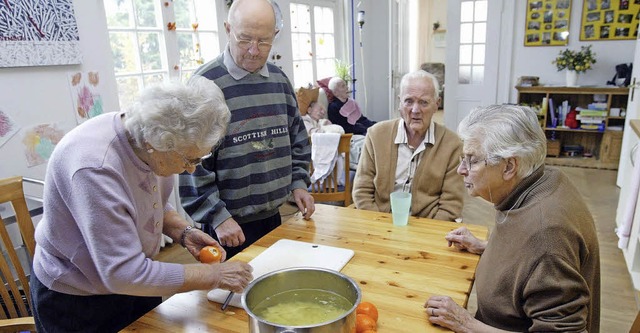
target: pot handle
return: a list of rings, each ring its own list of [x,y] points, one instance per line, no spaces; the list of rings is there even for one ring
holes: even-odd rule
[[[291,330],[287,329],[283,331],[280,331],[280,333],[296,333],[296,332],[295,330]]]

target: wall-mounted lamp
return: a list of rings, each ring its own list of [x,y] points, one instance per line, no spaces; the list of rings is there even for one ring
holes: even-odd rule
[[[362,11],[362,10],[358,12],[357,19],[358,23],[360,28],[362,28],[365,22],[365,11]]]

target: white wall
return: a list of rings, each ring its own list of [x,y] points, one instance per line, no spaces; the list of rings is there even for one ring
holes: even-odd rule
[[[359,33],[357,23],[355,34],[355,56],[356,100],[368,118],[377,121],[388,119],[389,91],[389,70],[390,64],[388,47],[389,43],[389,1],[395,0],[376,0],[374,1],[355,1],[356,5],[360,3],[360,7],[354,6],[355,19],[359,10],[365,10],[365,23],[362,30],[362,51],[359,45]],[[351,30],[351,24],[347,28],[350,42]],[[348,17],[351,18],[351,13],[347,13]],[[361,53],[365,59],[363,63]],[[345,0],[349,3],[354,0]],[[348,61],[351,62],[351,54]]]
[[[23,127],[47,123],[57,123],[60,129],[67,131],[76,126],[76,122],[68,79],[68,73],[82,71],[99,71],[104,112],[118,110],[118,98],[103,6],[101,0],[74,0],[74,7],[78,28],[83,61],[81,65],[50,66],[9,68],[0,68],[0,109],[10,117],[18,126]],[[29,168],[26,161],[21,130],[0,148],[2,159],[0,166],[0,178],[17,175],[44,180],[46,164]],[[25,191],[29,194],[38,195],[39,188],[31,190],[27,187]]]
[[[526,15],[526,1],[516,1],[516,19],[514,39],[513,66],[511,77],[511,87],[510,102],[517,102],[517,92],[513,87],[517,82],[517,78],[521,76],[539,76],[541,84],[552,85],[565,85],[565,73],[557,71],[555,65],[551,63],[560,51],[569,48],[573,50],[579,50],[581,46],[592,45],[592,49],[595,53],[597,62],[590,71],[579,75],[578,85],[605,85],[607,80],[611,80],[615,72],[615,65],[632,62],[635,48],[636,40],[612,41],[579,41],[583,1],[572,1],[569,42],[567,46],[554,46],[524,47],[524,31]]]

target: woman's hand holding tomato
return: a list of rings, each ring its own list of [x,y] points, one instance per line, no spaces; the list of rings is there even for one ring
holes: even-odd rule
[[[198,229],[194,228],[189,231],[186,236],[184,242],[187,249],[192,255],[196,260],[201,261],[200,257],[202,249],[207,246],[211,246],[216,248],[221,254],[221,258],[218,262],[224,262],[226,259],[226,252],[214,238],[202,231]]]
[[[199,257],[200,262],[205,263],[220,263],[222,260],[222,255],[223,253],[217,247],[213,246],[205,246],[200,250]]]

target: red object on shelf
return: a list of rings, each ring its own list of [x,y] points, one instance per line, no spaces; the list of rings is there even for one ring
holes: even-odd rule
[[[565,125],[570,128],[572,129],[576,129],[580,126],[576,117],[577,115],[577,111],[574,109],[572,109],[567,115],[565,121]]]

